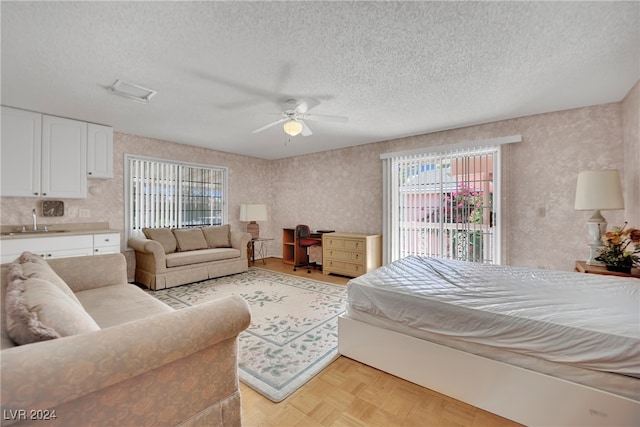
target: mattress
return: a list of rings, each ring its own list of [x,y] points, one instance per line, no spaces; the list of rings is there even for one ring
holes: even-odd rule
[[[531,269],[410,256],[349,281],[347,316],[353,317],[358,313],[446,339],[494,349],[580,369],[632,377],[635,385],[640,375],[640,281],[636,279],[557,271]]]

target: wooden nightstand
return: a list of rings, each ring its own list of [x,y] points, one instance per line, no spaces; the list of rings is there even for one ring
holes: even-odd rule
[[[575,271],[578,272],[594,274],[607,275],[626,277],[640,278],[640,270],[636,268],[632,268],[631,274],[616,272],[607,270],[604,266],[587,265],[585,261],[575,261]]]

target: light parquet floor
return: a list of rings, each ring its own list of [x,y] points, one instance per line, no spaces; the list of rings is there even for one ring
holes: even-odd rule
[[[304,386],[280,403],[273,403],[241,382],[243,425],[247,427],[330,426],[354,426],[391,427],[395,426],[492,427],[518,426],[518,424],[368,366],[341,356]],[[349,278],[322,274],[318,269],[309,274],[303,268],[294,273],[291,266],[282,264],[281,259],[269,258],[265,264],[258,260],[254,266],[275,271],[338,284],[346,284]]]

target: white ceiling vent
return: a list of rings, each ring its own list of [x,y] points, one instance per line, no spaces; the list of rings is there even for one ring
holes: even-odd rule
[[[135,101],[143,103],[148,104],[150,100],[157,92],[150,89],[145,88],[141,86],[121,81],[122,80],[116,80],[114,84],[105,88],[111,93],[131,99]]]

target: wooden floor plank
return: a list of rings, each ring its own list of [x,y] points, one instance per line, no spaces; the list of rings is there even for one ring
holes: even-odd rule
[[[248,427],[286,427],[290,426],[319,427],[423,427],[427,426],[474,427],[513,427],[519,424],[466,404],[345,357],[341,356],[304,386],[280,403],[273,403],[241,382],[243,426]],[[345,285],[350,278],[334,275],[323,275],[320,270],[313,270],[309,275],[304,268],[294,272],[292,266],[282,264],[279,258],[267,258],[264,265],[260,259],[255,263],[256,267],[316,280]]]

